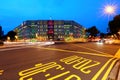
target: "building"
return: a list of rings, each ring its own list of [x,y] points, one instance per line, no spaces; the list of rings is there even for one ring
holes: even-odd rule
[[[85,36],[85,28],[84,28],[79,24],[74,21],[70,20],[29,20],[25,21],[20,25],[13,30],[16,31],[19,39],[31,39],[35,38],[33,39],[44,40],[63,40],[67,37],[71,37],[70,36],[74,38],[81,38]]]

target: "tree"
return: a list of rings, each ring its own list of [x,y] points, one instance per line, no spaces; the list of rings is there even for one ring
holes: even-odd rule
[[[100,38],[105,38],[106,36],[106,34],[104,33],[100,33]]]
[[[13,31],[9,31],[7,34],[7,37],[10,37],[10,40],[13,41],[15,40],[15,36],[17,33]]]
[[[109,28],[111,33],[116,35],[119,40],[120,38],[120,34],[117,32],[120,32],[120,14],[118,15],[116,15],[112,21],[110,21],[108,25],[109,25]]]
[[[4,36],[4,32],[2,30],[2,26],[0,26],[0,39],[1,41],[3,34]]]
[[[95,37],[96,37],[99,32],[99,30],[95,27],[97,26],[93,26],[91,27],[86,30],[89,34],[90,36]]]

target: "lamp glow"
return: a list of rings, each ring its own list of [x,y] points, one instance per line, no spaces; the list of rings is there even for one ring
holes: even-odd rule
[[[108,14],[109,15],[115,14],[116,10],[116,7],[112,5],[108,5],[104,7],[104,13]]]
[[[108,18],[111,16],[113,16],[117,14],[118,6],[118,4],[114,2],[105,2],[107,3],[103,4],[103,6],[100,11],[102,11],[101,14],[101,16],[108,16]]]

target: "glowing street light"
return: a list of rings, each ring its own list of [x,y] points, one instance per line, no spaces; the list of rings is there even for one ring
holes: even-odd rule
[[[102,11],[102,15],[105,16],[109,17],[108,18],[108,23],[109,21],[110,16],[112,16],[116,15],[117,9],[117,4],[114,2],[106,2],[108,3],[104,4],[101,11]],[[109,29],[109,28],[108,27],[108,29]],[[107,31],[108,33],[108,30]]]
[[[104,13],[109,15],[113,15],[116,14],[116,6],[110,5],[106,5],[104,8]]]
[[[108,18],[113,15],[116,15],[117,8],[117,4],[113,3],[115,4],[112,3],[111,3],[104,5],[102,9],[103,9],[103,14],[108,16]]]
[[[105,6],[105,12],[109,14],[114,14],[115,12],[115,7],[113,6]]]
[[[18,36],[16,34],[15,38],[16,42],[18,40]]]
[[[7,40],[8,41],[10,41],[10,37],[8,35]]]

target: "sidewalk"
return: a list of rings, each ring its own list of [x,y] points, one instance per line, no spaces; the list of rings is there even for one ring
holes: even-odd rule
[[[107,80],[120,80],[120,61],[118,61],[113,68],[110,73]]]
[[[119,44],[120,46],[120,40],[115,40],[114,39],[113,44]]]

